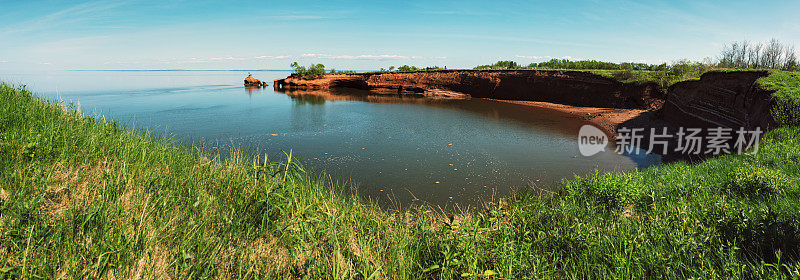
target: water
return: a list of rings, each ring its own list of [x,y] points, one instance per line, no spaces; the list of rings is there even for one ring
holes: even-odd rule
[[[248,71],[53,71],[41,73],[0,73],[0,80],[26,84],[31,90],[48,99],[60,99],[80,104],[83,112],[103,115],[126,125],[150,130],[156,134],[167,134],[187,143],[203,143],[207,146],[225,148],[232,144],[277,160],[285,159],[283,151],[291,151],[311,173],[328,177],[349,189],[357,189],[361,195],[385,205],[405,207],[413,203],[428,203],[445,208],[471,206],[497,199],[514,189],[533,188],[550,189],[564,178],[592,173],[595,168],[605,171],[625,171],[660,163],[658,156],[622,155],[607,151],[591,157],[580,156],[577,145],[577,133],[583,122],[561,114],[510,104],[484,100],[449,100],[388,96],[368,96],[368,92],[356,90],[273,92],[272,79],[287,77],[289,71],[252,71],[254,76],[271,84],[267,89],[246,89],[241,84]]]

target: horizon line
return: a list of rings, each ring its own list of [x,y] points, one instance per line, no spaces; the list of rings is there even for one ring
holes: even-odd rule
[[[68,71],[292,71],[294,70],[288,69],[62,69]]]

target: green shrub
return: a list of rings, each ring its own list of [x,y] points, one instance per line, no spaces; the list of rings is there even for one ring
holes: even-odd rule
[[[294,72],[292,75],[301,79],[309,80],[314,79],[320,78],[325,75],[325,66],[322,64],[312,64],[308,67],[300,66],[297,62],[293,62],[290,66],[291,66]]]
[[[783,261],[796,262],[800,248],[800,229],[798,229],[798,218],[796,213],[783,213],[778,209],[762,209],[758,211],[749,211],[729,212],[723,222],[716,223],[717,229],[725,243],[730,247],[737,249],[744,258],[754,262],[777,263]]]
[[[528,65],[529,68],[560,69],[603,70],[619,70],[623,69],[628,70],[649,70],[649,65],[641,63],[624,63],[620,64],[593,60],[588,60],[572,61],[568,59],[552,59],[548,61],[537,63],[532,63]]]
[[[402,72],[409,72],[418,71],[419,69],[419,68],[415,66],[404,65],[397,68],[397,71]]]
[[[681,80],[685,80],[693,78],[698,78],[704,73],[711,70],[711,66],[700,62],[694,62],[684,59],[685,60],[680,60],[672,64],[669,74]]]
[[[730,174],[727,182],[725,188],[732,193],[743,197],[756,198],[760,198],[773,197],[786,191],[790,186],[790,178],[781,172],[759,166],[745,166],[736,168],[734,172]]]
[[[624,81],[625,80],[630,80],[634,78],[634,77],[633,73],[629,70],[622,70],[620,71],[616,71],[611,73],[612,77],[613,77],[618,80]]]
[[[772,115],[775,120],[779,125],[788,126],[795,126],[800,125],[800,100],[796,99],[788,99],[776,98],[777,102],[771,111]]]
[[[607,210],[616,210],[624,207],[633,206],[639,209],[647,208],[653,201],[646,188],[638,181],[627,175],[617,175],[610,173],[603,174],[597,173],[596,174],[566,182],[563,191],[574,200],[599,206]]]
[[[521,68],[520,64],[519,66],[515,61],[497,61],[497,62],[491,65],[481,65],[474,68],[474,69],[479,70],[508,70]]]

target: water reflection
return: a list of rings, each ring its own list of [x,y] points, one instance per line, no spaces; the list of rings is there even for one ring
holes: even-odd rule
[[[576,139],[579,129],[586,121],[561,112],[481,99],[432,98],[378,93],[354,89],[280,90],[294,102],[292,119],[306,127],[315,126],[321,133],[339,128],[344,134],[339,147],[327,150],[313,160],[335,163],[336,167],[326,169],[342,178],[351,178],[359,183],[359,193],[386,202],[388,193],[397,202],[404,204],[426,201],[443,207],[450,207],[456,204],[469,205],[508,193],[511,188],[547,188],[558,185],[561,179],[590,173],[595,169],[606,171],[622,171],[645,167],[660,163],[660,156],[641,154],[617,155],[611,145],[606,151],[591,157],[579,156]],[[356,109],[341,111],[339,107],[349,107],[364,103]]]
[[[248,95],[252,96],[254,94],[262,92],[264,89],[264,87],[256,86],[246,86],[244,87]]]
[[[301,95],[289,95],[295,102],[295,104],[300,105],[321,105],[325,104],[326,100],[325,98],[317,95],[303,94]]]
[[[443,98],[427,97],[420,95],[406,95],[378,93],[372,91],[364,90],[343,88],[321,89],[304,90],[292,89],[285,89],[281,88],[274,91],[285,94],[294,100],[302,103],[309,102],[316,104],[323,104],[327,101],[359,101],[377,103],[397,103],[420,104],[424,104],[441,101],[456,100],[452,98]]]
[[[298,105],[306,104],[317,105],[322,105],[327,102],[346,101],[357,101],[373,103],[400,104],[409,104],[461,111],[480,116],[486,119],[513,124],[542,133],[553,133],[566,137],[576,137],[581,126],[589,123],[571,115],[556,111],[521,105],[482,99],[472,99],[441,97],[432,97],[420,95],[390,94],[366,90],[343,88],[333,88],[329,89],[313,89],[309,90],[289,89],[278,89],[274,91],[287,95]]]

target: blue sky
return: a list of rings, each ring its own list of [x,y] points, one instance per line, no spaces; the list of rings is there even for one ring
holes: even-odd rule
[[[248,2],[183,1],[0,1],[0,70],[77,69],[287,69],[291,61],[325,64],[329,69],[375,69],[392,65],[443,66],[462,68],[504,60],[514,60],[524,64],[551,58],[594,59],[619,62],[626,61],[657,63],[686,58],[696,60],[716,56],[724,44],[738,40],[764,41],[773,37],[790,44],[800,43],[800,1],[544,1],[255,1]]]

